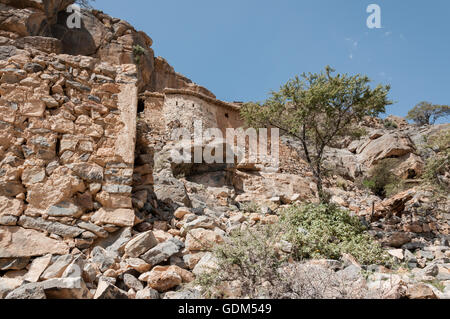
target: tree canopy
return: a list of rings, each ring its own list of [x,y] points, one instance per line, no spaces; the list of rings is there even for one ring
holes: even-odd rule
[[[350,125],[366,116],[376,116],[384,112],[386,106],[393,103],[388,98],[390,86],[377,85],[373,90],[370,85],[370,79],[366,76],[359,75],[351,76],[344,74],[332,75],[336,71],[328,66],[319,74],[305,73],[290,80],[277,91],[271,92],[270,96],[264,103],[246,103],[241,110],[241,114],[248,126],[259,127],[272,127],[279,128],[282,133],[289,135],[301,142],[304,157],[309,164],[315,177],[320,198],[325,199],[322,184],[322,164],[325,147],[332,145],[338,138],[346,134]]]
[[[406,118],[413,121],[417,124],[422,126],[425,125],[431,125],[435,123],[438,119],[450,116],[450,106],[446,105],[435,105],[429,102],[424,101],[417,104],[414,108],[410,110]]]

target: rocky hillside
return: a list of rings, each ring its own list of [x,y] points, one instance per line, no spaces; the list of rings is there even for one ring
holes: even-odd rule
[[[290,226],[284,222],[285,211],[304,204],[318,202],[317,190],[311,173],[299,154],[300,145],[288,138],[282,137],[280,168],[244,162],[234,164],[179,164],[172,151],[180,146],[170,136],[170,129],[190,124],[199,118],[205,127],[224,129],[242,126],[238,105],[217,100],[212,93],[179,74],[162,58],[154,56],[151,38],[128,23],[95,10],[83,10],[81,29],[68,29],[66,22],[70,14],[66,10],[73,0],[0,0],[0,299],[84,299],[125,298],[136,299],[205,298],[209,296],[204,288],[205,275],[222,265],[216,248],[225,249],[230,242],[252,244],[251,240],[233,241],[235,232]],[[290,298],[450,298],[450,174],[448,165],[433,172],[431,162],[449,150],[449,125],[417,127],[396,116],[384,120],[372,117],[358,124],[358,131],[326,151],[326,189],[336,207],[365,227],[362,237],[376,241],[390,259],[389,263],[358,258],[358,245],[335,258],[319,251],[310,259],[295,259],[295,240],[275,237],[263,249],[276,249],[277,260],[286,257],[287,262],[278,269],[282,277],[308,280],[308,294],[290,294]],[[248,297],[243,278],[224,278],[231,283],[217,286],[221,297]],[[314,284],[324,277],[337,290],[332,293]],[[255,287],[255,297],[268,296]],[[314,230],[301,228],[294,231],[307,234]],[[263,288],[270,280],[257,280]],[[195,146],[205,149],[204,141]],[[301,244],[307,249],[312,242]],[[306,272],[313,277],[302,278]]]

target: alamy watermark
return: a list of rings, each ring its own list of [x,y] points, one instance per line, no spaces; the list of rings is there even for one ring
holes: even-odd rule
[[[367,26],[369,29],[373,29],[377,28],[378,29],[382,28],[381,21],[381,7],[377,4],[370,4],[367,8],[367,13],[370,13],[369,17],[368,17],[366,22]]]
[[[68,17],[66,23],[67,21],[67,27],[70,29],[80,29],[81,27],[82,16],[81,12],[81,8],[80,6],[76,4],[72,4],[67,7],[66,11],[67,13],[71,13]]]
[[[192,163],[199,164],[204,163],[211,164],[215,163],[220,164],[260,164],[274,168],[279,168],[279,129],[275,128],[268,129],[266,128],[257,129],[253,128],[244,129],[227,128],[224,136],[223,131],[218,128],[212,128],[204,129],[202,121],[196,120],[193,124],[193,133],[186,128],[178,128],[173,130],[171,136],[171,140],[177,142],[176,147],[172,149],[171,157],[173,162],[179,164],[184,163],[188,164]]]

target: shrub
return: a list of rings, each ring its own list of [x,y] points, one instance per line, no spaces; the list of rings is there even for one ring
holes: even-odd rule
[[[351,129],[348,134],[352,139],[358,140],[367,135],[368,135],[368,131],[363,127],[357,127],[352,129]]]
[[[352,298],[362,298],[366,297],[367,292],[360,281],[355,282],[347,280],[333,271],[322,266],[307,264],[299,262],[291,263],[286,262],[290,254],[279,253],[279,244],[284,232],[281,225],[267,226],[235,232],[227,242],[216,247],[213,253],[217,259],[217,268],[197,276],[194,285],[199,285],[202,289],[203,295],[207,298],[246,298],[255,299],[260,298],[283,299],[318,299],[331,298],[335,299]]]
[[[398,125],[394,122],[389,120],[385,120],[384,123],[384,127],[387,129],[397,129],[398,127]]]
[[[262,226],[262,227],[233,232],[226,242],[215,247],[213,254],[217,259],[218,268],[197,277],[196,283],[203,287],[204,293],[208,298],[225,298],[229,297],[226,292],[227,288],[235,281],[239,281],[241,294],[255,299],[260,293],[264,283],[274,286],[279,279],[277,270],[284,260],[277,251],[275,245],[278,241],[281,235],[280,228],[276,226]]]
[[[448,129],[443,131],[436,135],[429,137],[428,142],[428,147],[438,152],[434,157],[429,158],[426,164],[423,175],[424,181],[429,184],[443,188],[445,188],[445,185],[443,185],[439,178],[440,175],[444,175],[446,172],[450,171],[450,129]]]
[[[240,210],[246,213],[259,213],[261,208],[259,204],[255,202],[245,202],[247,203],[242,203],[240,206]]]
[[[133,47],[133,53],[135,61],[136,64],[140,64],[141,59],[141,55],[142,56],[146,54],[146,50],[141,46],[140,45],[136,45],[134,46]]]
[[[310,258],[317,258],[340,259],[344,253],[350,254],[363,264],[390,264],[390,260],[379,244],[378,244],[366,233],[366,229],[359,220],[358,217],[350,216],[348,212],[340,209],[336,206],[332,205],[321,205],[312,204],[304,206],[292,206],[284,210],[282,214],[281,223],[286,235],[286,240],[293,244],[293,257],[298,260]]]
[[[362,181],[363,186],[369,189],[376,195],[382,197],[389,197],[397,193],[403,189],[403,184],[400,179],[391,172],[399,163],[399,159],[384,159],[372,168],[369,173],[369,177]]]

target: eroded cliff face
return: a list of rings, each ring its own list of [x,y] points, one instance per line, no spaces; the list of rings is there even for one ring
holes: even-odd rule
[[[71,0],[45,0],[41,1],[27,0],[18,1],[2,0],[0,4],[0,28],[1,34],[0,44],[11,47],[2,49],[4,56],[11,56],[9,53],[12,47],[27,48],[33,48],[48,53],[90,56],[115,65],[136,63],[136,55],[133,51],[133,47],[140,46],[146,51],[139,54],[138,73],[138,85],[139,91],[161,91],[165,88],[183,89],[192,90],[213,97],[215,96],[206,89],[193,83],[189,79],[178,73],[161,57],[155,57],[154,52],[151,48],[153,41],[148,35],[141,31],[137,31],[127,22],[117,18],[113,18],[97,10],[90,11],[86,10],[81,10],[81,28],[70,28],[67,24],[68,19],[73,12],[67,12],[66,8],[75,1]]]

